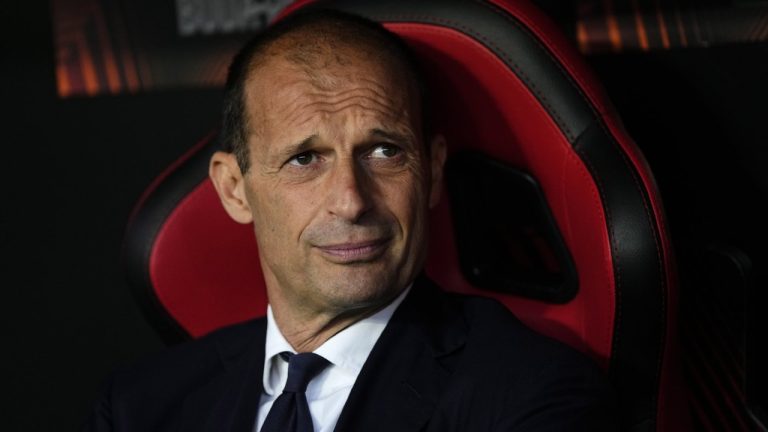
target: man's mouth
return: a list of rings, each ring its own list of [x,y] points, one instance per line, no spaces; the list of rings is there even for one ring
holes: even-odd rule
[[[359,242],[350,242],[320,246],[316,246],[326,258],[333,262],[342,264],[371,261],[379,257],[385,250],[390,239],[386,238]]]

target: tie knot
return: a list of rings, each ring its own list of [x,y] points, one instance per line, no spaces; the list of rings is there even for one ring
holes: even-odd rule
[[[329,364],[328,360],[319,355],[312,353],[291,354],[288,359],[289,364],[287,381],[283,392],[288,392],[301,393],[305,392],[308,383]]]

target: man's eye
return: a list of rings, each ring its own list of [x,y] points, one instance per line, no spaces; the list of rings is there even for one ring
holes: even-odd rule
[[[401,152],[400,148],[394,145],[390,144],[381,144],[374,149],[371,153],[371,158],[391,158],[397,156]]]
[[[305,166],[310,164],[315,161],[317,157],[314,153],[310,152],[306,152],[297,155],[290,159],[288,163],[295,166]]]

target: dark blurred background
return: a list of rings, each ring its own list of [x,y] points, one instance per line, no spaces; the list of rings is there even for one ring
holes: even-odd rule
[[[136,307],[120,269],[120,239],[134,203],[153,179],[189,147],[217,126],[223,74],[230,54],[280,6],[280,1],[210,2],[196,1],[57,0],[46,2],[7,2],[3,4],[1,94],[4,137],[2,163],[4,205],[0,213],[3,291],[11,295],[0,303],[5,347],[1,352],[7,402],[0,413],[4,431],[78,431],[100,384],[110,370],[165,347]],[[766,266],[768,183],[768,4],[762,1],[540,0],[539,5],[560,24],[596,71],[656,175],[668,213],[682,277],[681,324],[686,363],[685,374],[693,395],[693,407],[699,428],[715,430],[757,430],[753,417],[764,409],[768,382],[757,366],[765,362],[766,319],[759,309],[766,300]],[[234,3],[250,9],[238,15]]]

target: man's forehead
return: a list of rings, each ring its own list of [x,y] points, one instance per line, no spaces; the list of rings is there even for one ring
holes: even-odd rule
[[[253,74],[247,85],[253,96],[259,99],[273,99],[280,102],[288,102],[284,97],[292,94],[297,97],[303,95],[315,95],[319,96],[353,90],[357,88],[369,88],[386,96],[391,102],[408,99],[410,90],[407,85],[403,85],[402,77],[388,66],[368,61],[354,61],[343,64],[336,64],[321,68],[309,68],[292,62],[283,58],[270,61]],[[282,97],[274,98],[268,97],[280,93]]]
[[[336,53],[333,59],[321,67],[311,68],[304,64],[297,63],[286,55],[271,56],[254,70],[246,82],[246,108],[249,119],[255,122],[263,122],[281,109],[290,109],[291,105],[306,103],[310,97],[320,103],[345,95],[350,97],[367,95],[392,111],[407,111],[412,115],[418,103],[415,89],[404,82],[404,74],[392,65],[380,62],[370,58],[354,58],[348,53]],[[341,56],[345,56],[343,61],[337,61]],[[259,128],[257,124],[250,125]]]
[[[252,78],[267,69],[281,68],[302,71],[311,78],[318,87],[325,87],[336,84],[333,79],[343,80],[347,74],[365,70],[369,73],[374,70],[379,77],[388,77],[392,80],[401,84],[415,81],[409,72],[410,67],[403,59],[384,47],[382,43],[369,37],[355,37],[342,27],[334,27],[331,31],[324,26],[299,29],[283,35],[265,46],[259,55],[254,56],[249,67],[248,77]]]
[[[313,84],[326,90],[330,86],[344,83],[344,79],[357,74],[375,74],[379,80],[403,83],[408,79],[405,65],[393,58],[373,53],[363,45],[346,43],[342,44],[331,41],[312,41],[304,44],[300,43],[282,43],[278,41],[269,47],[263,56],[259,56],[259,60],[252,64],[248,76],[250,80],[259,79],[263,74],[280,73],[291,73],[297,76],[302,75],[311,79]]]
[[[319,133],[328,128],[340,126],[339,121],[371,131],[378,127],[405,133],[416,127],[417,123],[413,117],[416,112],[415,104],[411,103],[406,92],[396,87],[396,81],[384,82],[363,73],[352,72],[346,75],[342,72],[335,74],[320,74],[311,77],[303,72],[294,75],[277,72],[272,76],[276,79],[267,83],[260,83],[261,90],[253,92],[250,97],[249,117],[254,123],[253,132],[257,135],[289,135],[294,131],[300,134],[307,132]]]

